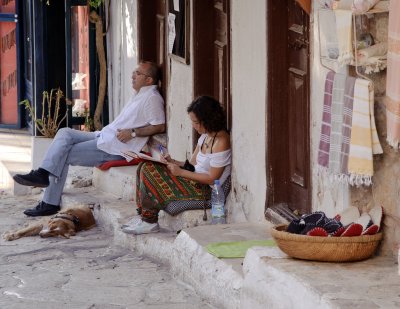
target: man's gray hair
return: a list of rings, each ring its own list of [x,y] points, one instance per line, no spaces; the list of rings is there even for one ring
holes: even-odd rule
[[[156,63],[148,61],[142,61],[141,64],[147,64],[148,66],[146,74],[152,78],[153,80],[153,84],[156,85],[157,85],[160,79],[160,69],[158,65]]]

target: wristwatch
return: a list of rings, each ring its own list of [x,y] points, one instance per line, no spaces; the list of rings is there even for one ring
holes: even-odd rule
[[[134,138],[136,137],[136,134],[133,128],[132,130],[131,137]]]

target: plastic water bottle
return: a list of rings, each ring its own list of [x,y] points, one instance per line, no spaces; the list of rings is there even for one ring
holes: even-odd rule
[[[211,223],[214,224],[225,224],[226,222],[225,209],[224,205],[225,203],[225,197],[219,180],[215,180],[211,195],[211,219],[212,217]]]

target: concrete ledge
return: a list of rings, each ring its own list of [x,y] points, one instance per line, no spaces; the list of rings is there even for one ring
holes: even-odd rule
[[[211,242],[233,241],[270,238],[269,229],[271,225],[267,222],[257,224],[253,223],[199,226],[183,230],[180,234],[163,229],[161,233],[135,236],[123,233],[120,228],[121,223],[128,221],[136,212],[132,202],[117,200],[115,196],[101,192],[92,187],[75,189],[66,193],[63,197],[63,207],[77,205],[92,205],[98,224],[114,233],[114,240],[116,244],[132,249],[155,260],[168,265],[175,276],[194,287],[197,293],[218,308],[344,308],[399,308],[400,300],[398,289],[398,269],[393,257],[376,257],[365,261],[353,263],[327,263],[304,261],[289,258],[277,248],[269,248],[255,247],[248,250],[245,259],[218,259],[208,253],[204,246]]]
[[[107,170],[103,171],[97,168],[93,168],[93,185],[98,189],[104,192],[112,194],[121,199],[125,201],[135,201],[136,174],[137,166],[122,166],[120,167],[114,167]]]
[[[398,277],[393,260],[387,257],[376,257],[364,261],[352,263],[327,263],[297,260],[286,257],[283,253],[272,252],[270,248],[257,249],[253,248],[248,250],[244,263],[244,270],[245,278],[241,295],[241,308],[261,308],[375,308],[399,308],[400,300],[398,289]]]
[[[101,192],[94,187],[67,190],[62,199],[62,207],[89,205],[94,208],[95,217],[98,224],[114,233],[114,240],[116,244],[128,247],[139,253],[150,257],[169,266],[174,275],[193,286],[199,294],[219,308],[240,308],[240,292],[243,280],[242,271],[242,259],[219,259],[211,255],[203,248],[210,242],[243,240],[248,239],[264,239],[268,224],[256,225],[218,225],[200,226],[182,231],[179,235],[174,232],[164,229],[159,233],[135,236],[126,234],[121,231],[120,225],[130,219],[136,212],[131,202],[116,200],[115,196]]]
[[[196,226],[209,225],[211,224],[211,216],[210,209],[207,209],[207,219],[205,222],[203,219],[204,214],[204,210],[188,210],[181,213],[175,216],[172,216],[167,213],[163,211],[160,211],[159,216],[159,222],[160,226],[171,230],[176,232],[184,229],[196,227]]]

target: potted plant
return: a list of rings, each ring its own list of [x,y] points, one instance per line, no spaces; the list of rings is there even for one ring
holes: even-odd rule
[[[24,105],[26,110],[28,111],[36,128],[41,134],[43,136],[32,136],[32,151],[31,156],[32,164],[32,168],[37,168],[44,156],[47,150],[58,130],[61,124],[67,117],[67,110],[63,113],[61,108],[62,100],[65,99],[65,104],[70,105],[70,101],[64,98],[63,92],[58,88],[56,89],[51,89],[50,92],[46,91],[43,91],[42,102],[42,113],[40,117],[37,117],[34,106],[26,99],[20,102],[20,105]]]
[[[53,138],[56,134],[61,124],[67,117],[67,112],[63,115],[61,115],[60,110],[60,102],[64,97],[63,92],[59,89],[51,89],[50,93],[47,91],[43,91],[42,104],[42,114],[40,118],[36,117],[35,108],[30,104],[29,100],[26,99],[20,102],[20,105],[24,105],[26,110],[28,111],[37,129],[44,137]]]

